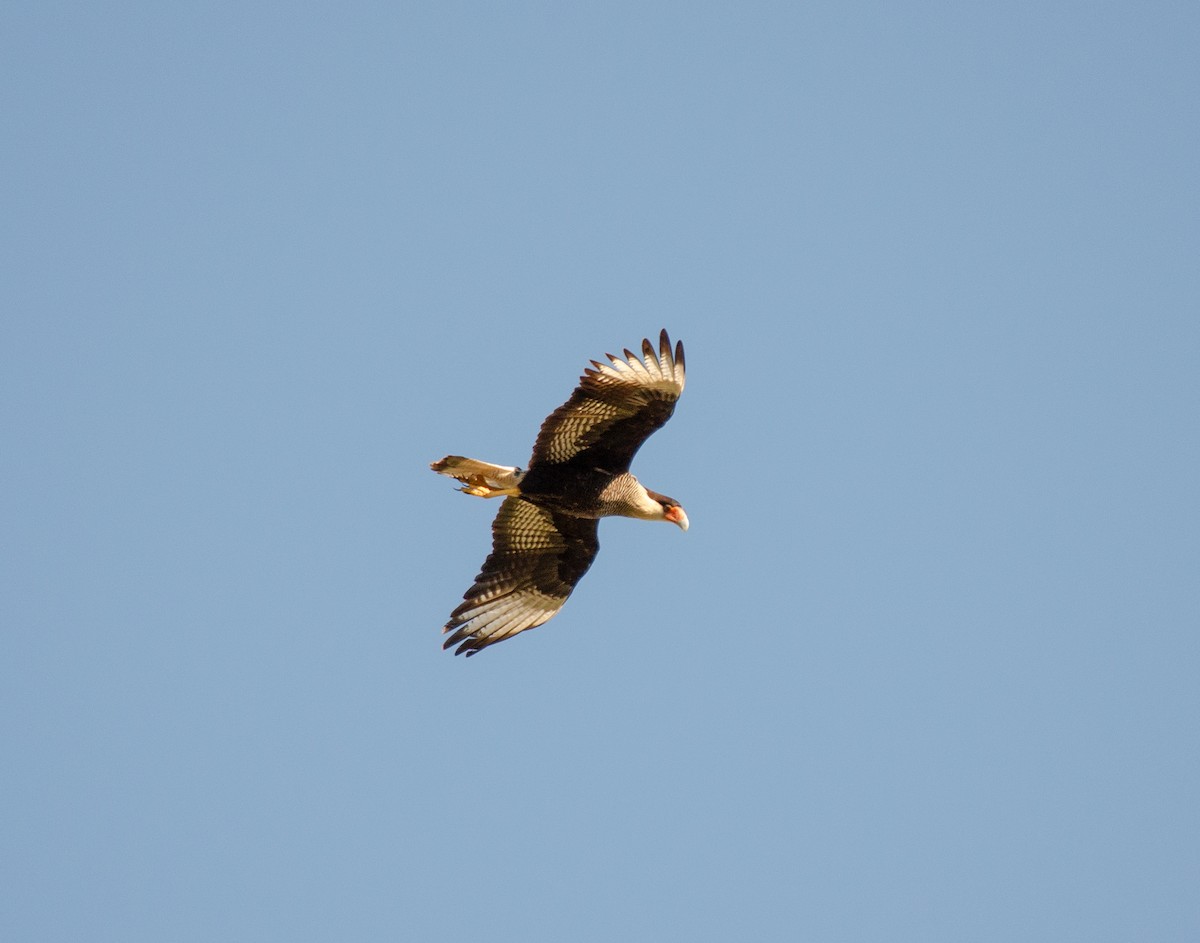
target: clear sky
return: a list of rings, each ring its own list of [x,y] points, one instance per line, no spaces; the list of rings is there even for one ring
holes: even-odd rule
[[[0,15],[2,90],[0,448],[0,939],[19,941],[634,940],[995,941],[1200,940],[1200,7],[1193,3],[99,3],[7,3]],[[691,530],[619,519],[601,524],[601,556],[557,620],[467,660],[442,653],[440,629],[486,555],[495,505],[458,494],[427,465],[447,452],[523,465],[541,419],[566,398],[587,361],[665,328],[686,343],[690,382],[674,418],[637,456],[638,476],[687,507]]]

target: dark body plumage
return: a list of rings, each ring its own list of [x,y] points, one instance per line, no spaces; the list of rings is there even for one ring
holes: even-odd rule
[[[657,353],[649,341],[643,341],[641,359],[626,349],[624,359],[609,355],[610,365],[593,361],[570,398],[547,418],[540,428],[527,471],[450,455],[430,467],[464,483],[464,492],[484,497],[506,497],[493,524],[493,551],[443,631],[449,634],[444,645],[467,655],[548,620],[559,610],[598,553],[598,518],[613,515],[672,522],[687,530],[688,519],[677,501],[644,488],[628,471],[633,458],[643,441],[669,419],[684,385],[685,373],[682,343],[672,351],[666,332],[661,332]]]
[[[612,483],[618,473],[628,469],[612,470],[600,465],[579,464],[573,461],[565,464],[532,463],[521,481],[521,497],[535,504],[553,510],[560,510],[577,517],[596,518],[604,515],[600,496]]]

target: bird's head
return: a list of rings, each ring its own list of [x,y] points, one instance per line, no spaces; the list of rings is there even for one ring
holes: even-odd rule
[[[658,503],[661,508],[661,519],[677,525],[681,530],[687,532],[689,525],[688,517],[679,502],[672,498],[652,491],[648,491],[649,496]]]

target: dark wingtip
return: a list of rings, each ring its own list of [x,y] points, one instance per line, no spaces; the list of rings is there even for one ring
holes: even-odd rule
[[[665,328],[661,330],[659,337],[659,348],[660,356],[665,359],[673,359],[676,365],[681,368],[685,367],[685,362],[683,341],[676,341],[673,358],[672,355],[671,344],[668,332]]]
[[[453,654],[469,656],[486,647],[486,643],[480,645],[479,640],[467,634],[461,626],[457,631],[444,641],[442,646],[444,651],[457,646]],[[453,621],[443,629],[444,633],[450,631],[454,626]]]

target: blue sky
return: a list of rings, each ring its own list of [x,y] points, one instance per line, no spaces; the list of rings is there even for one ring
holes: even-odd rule
[[[9,5],[0,16],[3,109],[0,565],[1,936],[15,940],[456,940],[1191,941],[1200,936],[1200,474],[1199,11],[1184,3],[836,4],[46,4]],[[690,384],[672,421],[640,452],[634,471],[688,508],[691,531],[621,520],[603,523],[599,560],[556,620],[467,661],[441,652],[440,628],[487,554],[493,505],[459,495],[426,466],[447,452],[522,465],[541,419],[567,396],[586,361],[664,328],[687,344]]]

